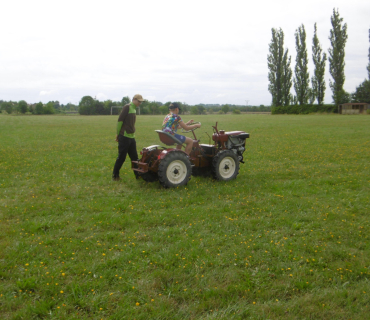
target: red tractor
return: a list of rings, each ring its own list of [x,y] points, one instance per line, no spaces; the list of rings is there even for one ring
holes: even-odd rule
[[[194,137],[192,150],[189,156],[182,149],[182,143],[172,135],[166,132],[159,130],[155,130],[159,135],[160,141],[168,146],[177,145],[175,148],[168,148],[157,145],[148,146],[140,152],[142,156],[140,160],[132,162],[132,169],[138,173],[145,181],[150,182],[158,180],[163,187],[168,188],[186,185],[190,179],[191,174],[195,175],[210,171],[215,179],[226,181],[231,180],[236,178],[239,172],[239,162],[244,163],[243,158],[243,153],[245,150],[245,140],[249,137],[249,133],[238,131],[225,132],[224,130],[217,130],[217,121],[215,126],[212,126],[213,130],[212,140],[215,144],[200,144],[195,135],[194,130],[182,132],[192,132]]]

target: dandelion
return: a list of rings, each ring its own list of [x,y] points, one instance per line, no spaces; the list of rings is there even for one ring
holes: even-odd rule
[[[136,306],[139,306],[141,304],[138,302],[136,302]]]

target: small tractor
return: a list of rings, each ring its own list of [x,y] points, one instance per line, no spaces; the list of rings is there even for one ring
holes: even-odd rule
[[[156,130],[162,143],[168,146],[178,145],[176,147],[168,148],[157,145],[152,145],[142,149],[140,153],[142,157],[137,161],[132,161],[132,170],[145,181],[150,182],[159,180],[160,184],[166,188],[176,187],[186,185],[190,179],[190,175],[200,175],[210,171],[215,179],[226,181],[231,180],[236,178],[239,172],[239,162],[244,163],[243,158],[243,153],[245,149],[246,140],[250,134],[242,131],[234,131],[226,132],[223,130],[218,130],[216,121],[216,126],[212,126],[213,130],[212,140],[215,144],[200,144],[194,132],[197,128],[187,131],[181,131],[185,133],[192,132],[194,137],[192,150],[189,155],[182,150],[182,142],[169,133],[160,130]]]

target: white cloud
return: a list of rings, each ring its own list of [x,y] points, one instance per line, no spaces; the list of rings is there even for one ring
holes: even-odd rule
[[[107,94],[106,96],[104,93],[99,93],[96,95],[96,99],[98,99],[100,101],[108,100]]]
[[[48,91],[42,90],[44,91],[40,91],[39,96],[45,96],[52,95],[54,91],[50,90],[52,91]]]

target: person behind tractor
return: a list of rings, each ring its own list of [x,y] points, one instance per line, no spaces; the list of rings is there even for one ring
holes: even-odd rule
[[[138,156],[136,147],[135,132],[136,110],[144,100],[141,94],[136,94],[133,98],[132,102],[124,106],[119,116],[117,126],[117,134],[115,139],[118,143],[118,156],[114,166],[112,179],[115,181],[121,180],[120,175],[120,170],[126,158],[128,152],[131,161],[138,161]],[[137,172],[133,171],[137,179],[138,177]]]
[[[176,133],[179,126],[185,130],[191,130],[195,128],[200,128],[202,124],[196,124],[190,125],[194,120],[190,120],[186,123],[184,123],[179,115],[179,111],[182,111],[178,103],[171,103],[169,107],[169,114],[164,118],[162,126],[162,131],[167,132],[175,136],[177,139],[186,144],[185,152],[189,155],[192,149],[193,143],[193,139]]]

